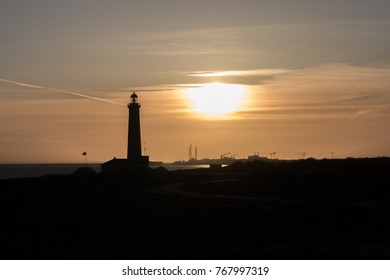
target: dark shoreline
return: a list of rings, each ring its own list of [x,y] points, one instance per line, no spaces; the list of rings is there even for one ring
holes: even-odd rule
[[[2,224],[0,252],[0,259],[390,259],[390,186],[390,158],[367,158],[365,159],[276,161],[237,163],[217,170],[205,169],[183,170],[169,172],[163,168],[119,172],[114,174],[100,174],[84,168],[70,175],[54,175],[31,178],[0,180],[0,196],[2,208]]]

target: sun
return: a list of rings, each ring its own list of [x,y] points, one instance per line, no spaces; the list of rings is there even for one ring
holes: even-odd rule
[[[191,88],[186,90],[186,94],[187,98],[191,101],[193,107],[193,111],[211,117],[222,117],[226,115],[237,111],[241,108],[246,90],[245,86],[234,84],[215,83],[211,83],[198,86],[199,87]]]

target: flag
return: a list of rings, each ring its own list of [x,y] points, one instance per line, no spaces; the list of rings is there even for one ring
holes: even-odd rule
[[[87,152],[83,152],[82,155],[85,156],[87,155]]]

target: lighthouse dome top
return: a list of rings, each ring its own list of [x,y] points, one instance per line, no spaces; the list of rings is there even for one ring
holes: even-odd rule
[[[135,93],[134,91],[133,94],[130,96],[132,103],[138,103],[138,97]]]

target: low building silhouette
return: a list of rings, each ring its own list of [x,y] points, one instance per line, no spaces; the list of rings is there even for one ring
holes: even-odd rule
[[[141,140],[140,117],[140,109],[141,105],[138,101],[138,97],[134,91],[130,98],[131,102],[127,106],[129,110],[128,131],[128,138],[127,159],[118,159],[114,157],[112,160],[106,162],[101,165],[101,170],[103,173],[120,171],[126,169],[132,169],[142,167],[149,167],[149,156],[143,156],[141,150]]]

